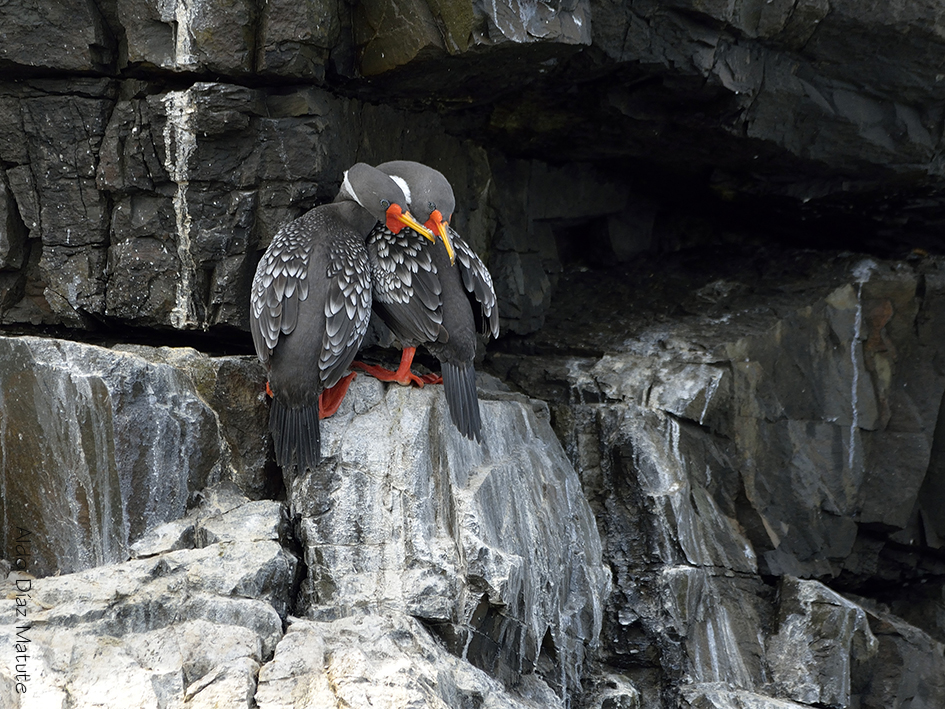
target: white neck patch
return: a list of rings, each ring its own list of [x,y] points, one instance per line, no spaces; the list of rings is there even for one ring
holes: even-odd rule
[[[359,205],[364,206],[360,198],[356,193],[348,178],[348,173],[347,169],[344,173],[344,177],[342,185],[342,190],[348,193]]]
[[[406,199],[408,208],[411,204],[412,200],[411,192],[407,183],[402,177],[391,174],[390,177],[402,190]]]

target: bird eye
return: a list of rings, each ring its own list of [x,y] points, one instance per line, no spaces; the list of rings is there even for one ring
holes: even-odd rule
[[[436,210],[436,206],[435,203],[431,202],[429,202],[428,205],[430,209],[431,212]]]
[[[381,202],[382,206],[386,209],[385,210],[391,206],[391,202],[385,199],[382,199]]]

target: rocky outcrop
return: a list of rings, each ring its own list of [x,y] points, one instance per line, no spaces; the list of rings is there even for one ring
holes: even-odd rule
[[[337,461],[286,483],[291,512],[298,522],[309,575],[303,588],[303,605],[311,616],[333,618],[355,610],[396,611],[424,620],[453,652],[511,685],[536,672],[559,692],[578,689],[588,648],[596,648],[604,599],[609,591],[609,575],[601,564],[598,530],[574,472],[549,425],[547,409],[518,395],[489,392],[481,403],[484,441],[481,446],[460,437],[448,417],[442,392],[429,387],[419,391],[399,388],[386,391],[377,380],[356,381],[341,411],[324,426],[323,447]]]
[[[607,301],[594,309],[563,302],[539,339],[540,357],[495,354],[492,361],[525,390],[551,401],[554,420],[595,506],[605,539],[605,556],[615,572],[615,589],[604,624],[604,657],[636,678],[640,691],[658,693],[649,673],[676,677],[690,706],[767,706],[765,696],[801,705],[898,707],[906,687],[922,687],[922,707],[945,702],[941,681],[945,627],[926,613],[909,615],[921,630],[891,616],[888,608],[841,596],[812,578],[855,593],[932,584],[931,595],[916,605],[940,609],[942,563],[933,501],[921,491],[938,485],[937,430],[945,386],[942,329],[945,301],[940,261],[907,265],[848,257],[825,263],[816,254],[796,254],[786,275],[784,253],[763,266],[703,259],[698,271],[664,262],[665,296],[656,308],[622,312],[614,303],[643,301],[630,293],[654,287],[629,272],[606,284]],[[601,292],[601,275],[573,273],[573,287]],[[888,653],[916,658],[911,664],[884,664]],[[585,352],[582,356],[554,353],[564,341]],[[681,314],[669,319],[658,311],[664,307]],[[674,287],[691,278],[685,290]]]
[[[181,517],[198,492],[211,483],[231,479],[256,498],[267,492],[265,468],[268,450],[262,368],[257,363],[233,357],[211,360],[195,351],[141,347],[105,348],[68,341],[30,337],[1,337],[0,348],[0,480],[4,549],[12,549],[16,528],[26,528],[34,534],[30,571],[35,574],[66,573],[126,559],[130,545],[152,526]]]
[[[393,705],[435,709],[480,705],[504,709],[552,709],[565,706],[560,697],[534,675],[526,676],[513,693],[484,672],[445,650],[414,617],[398,613],[358,615],[331,620],[295,620],[289,627],[272,660],[261,668],[255,700],[260,709],[293,709],[312,706],[331,708]]]
[[[481,447],[461,438],[450,424],[439,388],[406,389],[359,377],[337,415],[322,423],[326,460],[316,471],[285,479],[286,503],[247,499],[234,483],[192,494],[193,512],[126,540],[132,561],[29,582],[39,682],[30,688],[81,703],[87,677],[100,677],[91,658],[63,665],[59,643],[68,641],[72,658],[108,644],[113,662],[131,669],[114,692],[164,692],[162,701],[301,706],[313,695],[327,706],[385,701],[449,708],[473,700],[511,707],[579,705],[756,708],[939,706],[945,699],[945,628],[941,623],[943,565],[937,507],[925,492],[940,487],[940,411],[945,392],[940,329],[945,313],[945,283],[938,259],[901,264],[845,255],[826,261],[816,253],[770,253],[763,266],[733,259],[664,260],[657,285],[646,262],[604,284],[599,273],[574,270],[562,274],[562,289],[606,291],[609,298],[558,300],[542,333],[489,355],[489,367],[551,405],[507,391],[486,375],[481,396],[486,440]],[[259,456],[264,434],[245,441],[242,395],[261,407],[257,365],[244,358],[209,358],[189,350],[97,347],[37,338],[6,338],[11,371],[5,397],[21,391],[24,375],[37,381],[31,411],[72,405],[63,420],[142,420],[127,413],[174,395],[170,411],[205,410],[217,462]],[[15,615],[17,572],[43,556],[13,556],[24,541],[11,538],[8,610]],[[18,497],[31,478],[4,489],[7,520],[30,508]],[[247,625],[243,602],[267,607],[277,626]],[[644,302],[634,291],[663,292],[651,308],[620,309],[616,303]],[[60,544],[39,526],[27,550]],[[97,424],[79,441],[108,440],[108,428]],[[7,429],[4,461],[23,443]],[[51,418],[37,415],[16,430],[39,430]],[[252,487],[221,462],[217,475]],[[52,480],[47,487],[69,500],[69,486]],[[16,681],[6,674],[5,691],[13,698]],[[38,433],[30,441],[71,441]],[[256,409],[255,422],[264,431],[264,409]]]
[[[326,461],[314,471],[286,478],[287,505],[243,496],[256,480],[239,474],[238,463],[265,470],[265,412],[246,405],[262,399],[258,363],[241,357],[210,358],[185,349],[130,347],[111,349],[38,338],[5,338],[9,350],[4,423],[4,515],[10,530],[4,546],[12,560],[9,617],[15,617],[16,582],[30,586],[24,600],[32,627],[32,694],[55,696],[80,707],[103,675],[94,658],[108,644],[110,662],[130,669],[109,680],[108,691],[147,706],[253,701],[259,667],[274,656],[288,612],[310,619],[293,625],[273,665],[262,674],[261,705],[308,706],[293,686],[330,686],[332,702],[352,702],[346,682],[359,686],[354,696],[388,696],[391,681],[433,706],[451,706],[456,697],[496,695],[497,706],[563,706],[566,694],[579,689],[583,667],[597,646],[610,576],[602,565],[600,537],[575,473],[550,427],[547,408],[518,394],[483,391],[486,442],[481,447],[462,438],[451,423],[442,389],[388,388],[373,379],[356,380],[341,410],[322,426]],[[389,648],[357,662],[362,642]],[[329,663],[297,655],[315,643]],[[201,639],[207,622],[224,626]],[[274,617],[264,623],[254,609],[258,606]],[[77,573],[41,578],[33,576],[76,569]],[[65,430],[49,430],[49,421],[60,421]],[[394,679],[388,671],[407,664]]]
[[[53,706],[127,706],[131,707],[190,706],[251,707],[259,665],[273,653],[281,637],[298,561],[285,547],[287,525],[282,505],[273,501],[250,502],[234,490],[222,489],[207,494],[199,510],[177,526],[189,526],[190,535],[170,541],[172,534],[155,532],[138,546],[139,559],[62,576],[37,579],[16,570],[3,585],[3,618],[20,620],[0,626],[0,635],[6,648],[23,645],[22,658],[0,668],[0,696],[8,707],[28,707],[38,702]]]

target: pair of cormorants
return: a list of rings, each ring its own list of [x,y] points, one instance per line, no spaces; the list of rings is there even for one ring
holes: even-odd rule
[[[464,436],[481,442],[481,420],[476,392],[474,364],[477,325],[482,334],[498,336],[498,316],[491,276],[481,260],[448,224],[456,204],[451,185],[440,172],[414,161],[392,161],[373,167],[360,162],[347,170],[335,202],[313,209],[279,230],[258,264],[250,295],[250,326],[258,358],[269,367],[270,422],[277,462],[283,467],[314,468],[321,458],[319,420],[335,412],[354,374],[347,372],[353,364],[383,380],[422,386],[440,378],[412,374],[411,366],[417,344],[423,344],[441,361],[443,382],[452,421]],[[353,362],[368,328],[372,307],[404,347],[397,372]]]

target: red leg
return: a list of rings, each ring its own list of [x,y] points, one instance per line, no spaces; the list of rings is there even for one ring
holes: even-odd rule
[[[374,365],[370,365],[360,362],[354,362],[351,366],[361,369],[370,375],[382,381],[396,382],[403,385],[413,384],[422,388],[427,381],[424,377],[417,376],[410,371],[415,352],[415,347],[408,347],[403,350],[400,366],[396,372]]]
[[[340,380],[336,385],[322,392],[319,396],[319,418],[323,419],[332,415],[336,412],[343,400],[352,381],[357,375],[353,371]]]
[[[267,381],[265,387],[266,394],[267,394],[269,398],[274,398],[274,395],[270,386],[270,384],[268,380]]]

